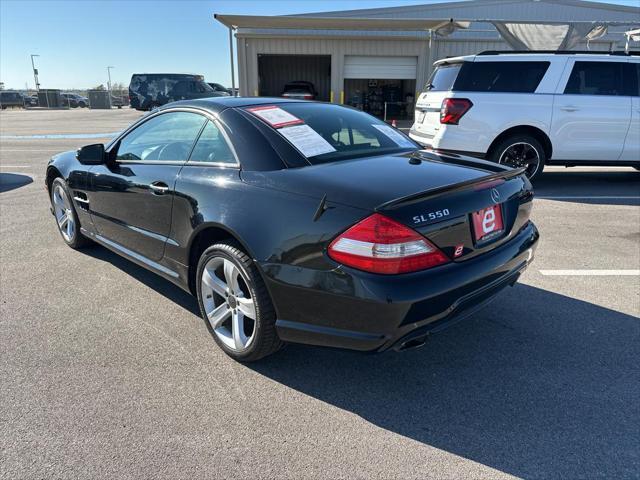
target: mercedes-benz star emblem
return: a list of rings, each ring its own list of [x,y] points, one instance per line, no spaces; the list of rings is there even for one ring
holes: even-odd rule
[[[492,188],[491,191],[491,197],[494,202],[497,203],[500,201],[500,194],[498,190],[494,188]]]

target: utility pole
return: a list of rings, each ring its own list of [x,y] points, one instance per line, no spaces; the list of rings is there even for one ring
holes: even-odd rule
[[[40,85],[38,79],[38,71],[35,67],[34,61],[34,57],[39,57],[39,55],[33,54],[30,55],[31,59],[32,67],[34,76],[35,86],[36,92],[39,92],[39,89]]]
[[[115,68],[114,66],[109,66],[107,67],[108,75],[108,93],[109,105],[110,109],[112,107],[111,100],[111,80],[110,69]]]

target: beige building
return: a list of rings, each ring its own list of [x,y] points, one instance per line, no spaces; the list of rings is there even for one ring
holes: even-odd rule
[[[400,102],[413,99],[427,81],[434,61],[446,57],[476,53],[487,50],[505,50],[509,48],[490,20],[537,22],[622,22],[609,26],[606,35],[587,43],[583,41],[576,49],[607,50],[624,49],[625,39],[623,32],[635,21],[640,27],[640,8],[575,0],[480,0],[472,1],[346,11],[275,17],[216,15],[217,20],[234,30],[237,41],[237,64],[240,95],[248,96],[280,96],[286,82],[300,80],[312,82],[316,87],[319,100],[360,106],[379,97],[395,99]],[[454,25],[467,27],[442,36],[442,30]]]

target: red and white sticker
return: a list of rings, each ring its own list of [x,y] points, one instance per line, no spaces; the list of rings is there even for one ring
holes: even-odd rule
[[[499,234],[503,231],[503,220],[500,205],[494,205],[473,213],[472,217],[475,237],[476,242],[486,240]]]
[[[263,106],[248,108],[247,110],[265,121],[275,128],[278,128],[286,126],[304,124],[303,120],[298,118],[286,111],[274,105]]]

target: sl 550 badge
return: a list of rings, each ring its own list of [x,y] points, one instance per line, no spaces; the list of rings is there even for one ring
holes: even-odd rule
[[[449,209],[443,209],[419,215],[413,217],[414,224],[418,224],[420,223],[427,222],[443,218],[450,215]]]

